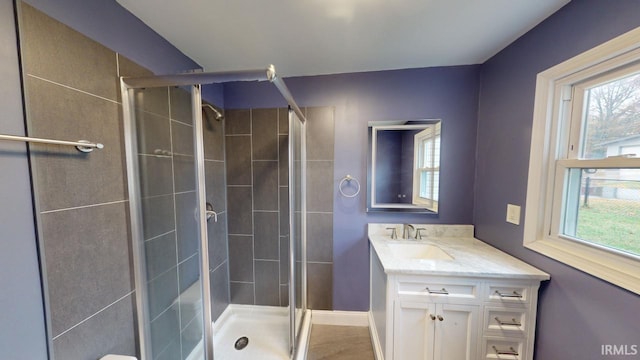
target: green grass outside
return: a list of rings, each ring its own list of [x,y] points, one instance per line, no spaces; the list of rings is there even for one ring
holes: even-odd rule
[[[594,243],[612,247],[638,255],[640,255],[640,202],[615,199],[606,199],[594,197],[589,197],[589,207],[581,206],[579,210],[577,233],[577,237]]]

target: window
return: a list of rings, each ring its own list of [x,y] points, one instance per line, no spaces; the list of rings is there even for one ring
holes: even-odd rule
[[[640,55],[639,28],[543,72],[537,78],[524,235],[524,246],[640,294]]]
[[[412,203],[418,205],[423,205],[434,212],[438,212],[438,203],[440,163],[440,149],[441,131],[440,123],[429,125],[426,129],[414,135],[414,160],[415,164],[414,168],[413,193]]]

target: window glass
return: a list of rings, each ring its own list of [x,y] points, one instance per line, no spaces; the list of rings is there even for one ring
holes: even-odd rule
[[[640,169],[615,169],[607,168],[591,169],[575,168],[569,170],[567,200],[568,204],[565,208],[564,235],[577,239],[640,256],[640,180]]]
[[[579,157],[585,159],[599,159],[614,156],[633,154],[640,156],[640,137],[640,115],[640,74],[636,73],[632,75],[587,89],[584,95],[585,100],[581,151]]]
[[[564,202],[560,233],[571,238],[634,254],[640,256],[640,169],[636,168],[613,167],[591,168],[578,165],[569,168],[563,180],[564,186]],[[577,124],[571,124],[580,134],[580,147],[577,157],[581,163],[590,160],[606,159],[607,162],[617,157],[628,158],[640,155],[640,74],[636,72],[612,79],[606,74],[588,80],[588,86],[576,86],[576,90],[585,89],[582,97],[578,96],[573,110],[583,112],[576,118],[582,120]]]
[[[440,151],[440,142],[441,140],[439,123],[426,128],[422,131],[418,132],[414,137],[415,144],[414,153],[416,157],[416,165],[414,177],[414,195],[411,201],[415,204],[429,204],[430,208],[437,209],[438,200]]]

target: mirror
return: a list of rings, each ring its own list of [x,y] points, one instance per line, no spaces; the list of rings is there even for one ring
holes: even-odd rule
[[[441,120],[411,120],[402,121],[369,122],[369,149],[367,187],[367,212],[385,211],[432,213],[438,213],[439,197]]]

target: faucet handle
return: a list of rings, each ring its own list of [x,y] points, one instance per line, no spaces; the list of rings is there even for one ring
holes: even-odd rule
[[[392,230],[391,235],[391,239],[394,240],[392,239],[397,239],[397,231],[395,227],[389,227],[385,228],[388,230]]]
[[[427,230],[424,228],[416,228],[415,237],[416,240],[421,240],[422,238],[422,236],[420,232],[422,230]]]

